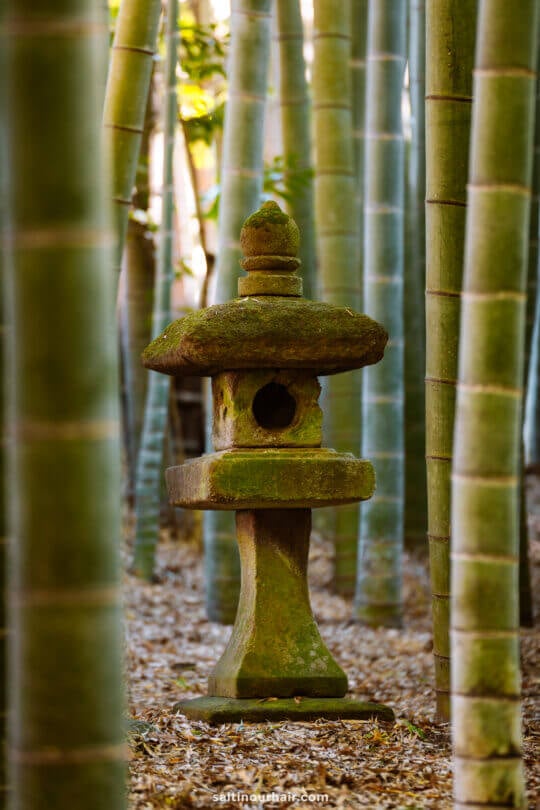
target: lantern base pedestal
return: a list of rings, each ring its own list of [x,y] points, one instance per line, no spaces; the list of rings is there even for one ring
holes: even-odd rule
[[[201,697],[191,700],[180,701],[173,706],[173,711],[183,714],[191,720],[200,720],[214,724],[244,722],[287,721],[310,721],[318,719],[336,720],[341,719],[378,719],[382,721],[393,722],[395,718],[392,709],[384,705],[345,698],[312,698],[306,697],[269,699],[265,698],[240,699],[221,697]]]

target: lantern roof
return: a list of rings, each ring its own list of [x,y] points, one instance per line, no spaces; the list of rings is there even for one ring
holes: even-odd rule
[[[142,358],[145,367],[174,376],[213,376],[222,371],[272,368],[312,370],[317,375],[334,374],[376,363],[382,358],[388,335],[381,325],[366,315],[357,313],[348,308],[327,303],[307,300],[301,297],[301,279],[296,272],[301,262],[297,257],[299,238],[297,224],[274,203],[266,203],[245,221],[241,234],[241,246],[245,255],[241,263],[249,275],[239,279],[239,298],[191,313],[170,324],[144,351]]]

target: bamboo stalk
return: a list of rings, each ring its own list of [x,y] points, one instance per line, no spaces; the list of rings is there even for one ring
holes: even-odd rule
[[[351,85],[352,140],[355,186],[355,204],[357,231],[357,254],[358,310],[363,310],[363,238],[364,174],[366,85],[366,62],[368,11],[368,0],[351,0],[351,56],[350,63]],[[339,591],[352,595],[355,585],[350,583],[357,564],[351,565],[349,554],[353,554],[356,562],[358,551],[358,540],[359,516],[357,506],[341,508],[336,517],[337,521],[335,532],[338,538],[342,533],[345,539],[352,534],[346,545],[341,541],[341,555],[336,555],[335,568],[335,579]],[[361,404],[362,394],[362,375],[355,375],[352,391]],[[361,434],[362,426],[361,421],[356,426],[358,452],[361,447]],[[343,396],[347,399],[350,382],[345,379]],[[332,383],[337,391],[333,392],[336,396],[339,391],[340,382]],[[319,510],[325,516],[328,510]],[[321,531],[325,532],[326,527],[321,525]],[[344,413],[344,418],[351,418]],[[339,585],[340,578],[344,584]],[[332,522],[327,519],[327,524]]]
[[[365,164],[366,88],[367,45],[368,27],[368,0],[351,0],[352,29],[350,66],[351,70],[352,105],[353,129],[352,133],[353,141],[353,155],[356,184],[356,192],[355,197],[358,228],[358,259],[360,294],[360,301],[359,308],[362,309],[363,287],[363,251]]]
[[[527,384],[525,447],[525,461],[527,470],[536,474],[540,473],[540,398],[539,394],[540,368],[540,352],[539,348],[540,338],[540,295],[537,287],[535,295],[535,304],[534,323],[531,338],[531,351]],[[540,231],[540,223],[537,218],[536,225]]]
[[[8,531],[6,487],[6,470],[7,454],[6,393],[4,384],[0,391],[0,479],[2,483],[0,490],[0,713],[0,808],[5,809],[8,797],[6,765],[7,679],[7,568],[7,535]],[[0,251],[0,318],[0,380],[6,380],[5,361],[8,340],[9,316],[5,302],[4,281],[8,276],[7,254],[2,247]],[[6,151],[7,147],[6,116],[0,113],[0,240],[2,245],[4,228],[7,221],[7,177],[4,169],[8,164]],[[0,7],[0,76],[5,74],[5,53],[4,41],[6,4],[2,3]],[[7,102],[4,83],[0,83],[0,111],[7,111]]]
[[[452,708],[454,732],[455,807],[477,803],[487,807],[525,808],[520,712],[518,563],[519,559],[519,484],[528,236],[530,206],[538,4],[535,0],[524,0],[518,12],[502,0],[480,0],[475,62],[473,115],[469,177],[464,280],[452,490],[453,549],[451,553],[452,593]]]
[[[0,691],[0,808],[5,808],[8,800],[8,788],[6,768],[7,701],[7,636],[8,632],[7,609],[7,539],[8,527],[5,485],[1,488],[0,499]],[[5,404],[5,396],[3,392],[0,399],[0,417],[1,421],[0,436],[0,471],[1,479],[4,483],[6,479],[6,452],[5,448],[7,443]],[[3,291],[0,289],[0,301],[2,316],[2,323],[0,327],[0,367],[1,379],[5,379],[6,332],[9,327],[5,316]],[[2,276],[7,272],[2,256],[1,266]],[[6,165],[0,154],[0,165]],[[0,210],[0,222],[5,218]]]
[[[519,552],[519,610],[521,627],[534,627],[534,620],[533,599],[531,577],[529,549],[528,517],[526,483],[526,470],[524,460],[524,443],[522,434],[520,449],[521,457],[520,466],[519,499],[520,503]]]
[[[151,339],[153,288],[155,275],[156,247],[154,236],[150,229],[149,215],[150,195],[149,175],[151,139],[156,125],[157,112],[152,80],[148,99],[136,177],[136,189],[133,196],[133,205],[139,216],[129,218],[118,295],[119,320],[123,389],[124,393],[122,410],[123,426],[123,441],[127,466],[126,486],[129,502],[133,506],[135,499],[135,484],[137,460],[142,433],[148,375],[140,360],[141,353]]]
[[[405,379],[405,542],[412,547],[425,547],[427,530],[427,491],[425,453],[425,304],[424,300],[425,282],[425,49],[425,3],[421,0],[409,0],[409,87],[411,110],[411,140],[407,164],[406,250],[404,292],[405,345],[404,349]]]
[[[237,283],[241,253],[239,241],[243,221],[260,205],[263,176],[263,136],[271,34],[271,0],[232,0],[230,60],[228,67],[229,95],[225,111],[221,179],[221,195],[219,215],[217,260],[209,303],[222,303],[237,296]],[[234,520],[232,513],[209,511],[204,513],[203,526],[207,612],[210,619],[226,624],[234,622],[240,587],[240,568]],[[212,409],[209,391],[206,397],[206,448],[211,449]]]
[[[229,93],[225,116],[221,179],[222,188],[218,230],[217,284],[212,299],[213,304],[223,302],[237,296],[238,262],[240,258],[239,236],[244,219],[259,206],[262,184],[262,150],[271,29],[270,0],[232,0],[230,63],[228,67]]]
[[[161,0],[122,0],[118,14],[108,73],[103,116],[103,122],[108,134],[111,158],[113,211],[116,246],[114,262],[116,270],[119,275],[137,165],[140,149],[153,64],[157,43],[158,30],[161,11]]]
[[[298,255],[302,263],[303,293],[306,298],[314,297],[316,289],[316,256],[313,189],[310,126],[311,106],[307,88],[306,69],[303,51],[304,38],[301,11],[299,0],[276,0],[277,30],[276,39],[279,46],[279,93],[278,100],[281,118],[281,127],[286,173],[286,184],[291,198],[286,207],[287,212],[296,222],[301,232],[301,241]]]
[[[351,0],[314,0],[314,26],[313,101],[315,144],[315,212],[319,269],[319,294],[324,301],[360,309],[361,298],[358,256],[358,226],[355,202],[355,175],[352,134],[351,87],[350,59],[351,55]],[[356,372],[329,378],[324,381],[323,392],[325,418],[324,433],[326,443],[340,451],[358,454],[360,445],[360,375]],[[358,509],[357,504],[333,509],[328,525],[335,547],[333,588],[339,593],[353,594],[356,575]]]
[[[527,517],[526,490],[526,472],[530,471],[537,474],[540,470],[540,396],[539,391],[540,369],[540,288],[538,282],[539,266],[540,188],[540,79],[537,74],[536,86],[534,149],[529,246],[525,346],[525,370],[526,390],[523,461],[521,489],[522,510],[520,544],[520,625],[527,627],[533,625],[533,605],[530,570]],[[540,60],[537,59],[537,73],[538,75]]]
[[[3,173],[9,165],[7,215],[4,230],[7,305],[13,317],[7,356],[10,383],[8,394],[10,516],[9,605],[12,633],[9,638],[9,747],[10,807],[20,810],[119,810],[125,807],[125,756],[119,542],[120,536],[120,487],[116,329],[114,314],[115,280],[110,273],[112,244],[100,125],[102,89],[96,79],[102,64],[104,37],[108,36],[99,0],[66,0],[43,5],[27,0],[6,0],[3,35],[7,144]]]
[[[201,199],[200,181],[193,154],[189,144],[188,130],[187,121],[180,116],[180,125],[182,129],[184,152],[188,171],[193,193],[195,212],[198,226],[200,246],[204,255],[206,266],[206,270],[201,287],[199,298],[199,307],[203,308],[207,306],[208,290],[213,268],[213,258],[210,254],[207,235],[207,223],[204,214]]]
[[[125,442],[129,462],[128,477],[128,488],[133,499],[135,482],[137,460],[142,434],[148,375],[140,363],[140,355],[151,339],[153,286],[155,275],[155,240],[148,237],[147,225],[130,220],[127,229],[123,269],[119,292],[123,299],[120,324],[123,367],[126,383],[126,398],[125,417],[126,421]]]
[[[426,54],[426,211],[426,446],[428,497],[428,532],[432,597],[433,635],[437,714],[442,719],[449,719],[450,650],[449,642],[450,570],[450,486],[459,328],[466,206],[466,186],[472,99],[472,73],[477,0],[428,0],[426,8],[427,49]]]
[[[528,387],[529,370],[533,352],[533,344],[532,340],[534,327],[538,282],[539,242],[540,190],[540,82],[537,77],[535,88],[535,119],[533,153],[532,186],[531,207],[529,231],[529,244],[527,282],[527,301],[525,334],[524,379]],[[540,38],[540,26],[537,34]],[[537,74],[539,66],[538,62],[536,66]]]
[[[373,626],[400,626],[402,621],[401,558],[403,539],[403,440],[403,257],[404,151],[401,110],[401,98],[405,60],[406,3],[402,0],[370,0],[368,38],[366,132],[366,183],[364,221],[365,274],[364,279],[365,310],[369,315],[385,325],[390,335],[384,359],[368,370],[363,379],[363,409],[362,456],[373,460],[377,476],[377,490],[372,499],[361,507],[358,575],[354,615],[364,623]]]
[[[363,236],[364,177],[365,129],[366,85],[367,30],[368,26],[368,0],[352,0],[352,12],[351,71],[353,128],[353,153],[356,182],[356,209],[358,225],[358,262],[360,277],[360,292],[362,296]]]
[[[540,79],[537,78],[536,88],[534,150],[529,249],[525,349],[526,410],[525,433],[525,467],[537,473],[540,468],[540,407],[539,384],[540,352],[539,348],[540,338],[540,298],[538,281],[539,265],[540,189]]]
[[[135,514],[136,518],[133,569],[136,574],[148,580],[152,580],[155,568],[155,557],[160,525],[160,483],[162,479],[165,435],[168,425],[170,377],[150,371],[147,386],[143,428],[137,463],[135,498]],[[178,114],[176,80],[178,32],[177,28],[178,0],[167,0],[165,79],[164,150],[162,182],[162,219],[160,227],[158,259],[156,269],[152,323],[152,340],[160,334],[171,320],[171,291],[173,279],[173,231],[174,207],[173,165],[175,133]]]

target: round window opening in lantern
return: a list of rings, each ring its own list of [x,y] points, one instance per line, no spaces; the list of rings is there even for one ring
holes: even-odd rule
[[[272,382],[262,387],[255,395],[252,408],[255,419],[259,426],[268,430],[282,429],[291,425],[294,419],[296,411],[296,401],[284,385]]]

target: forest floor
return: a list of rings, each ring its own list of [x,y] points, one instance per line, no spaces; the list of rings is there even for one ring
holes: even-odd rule
[[[331,547],[314,534],[311,545],[309,578],[313,609],[324,640],[349,677],[350,696],[384,703],[395,710],[396,724],[368,721],[275,722],[213,726],[188,720],[171,709],[176,700],[205,695],[207,677],[229,638],[230,628],[208,622],[205,615],[201,551],[197,543],[173,542],[164,537],[159,549],[158,583],[150,586],[127,574],[125,584],[130,721],[130,785],[129,810],[182,810],[186,808],[345,808],[378,808],[451,810],[451,747],[449,725],[434,721],[429,582],[426,560],[417,554],[405,554],[405,629],[366,629],[351,621],[351,602],[330,593]],[[530,809],[540,808],[540,728],[538,700],[540,680],[540,480],[529,479],[529,511],[533,584],[536,595],[536,627],[522,632],[522,651],[525,761]],[[278,800],[268,800],[273,792]]]

